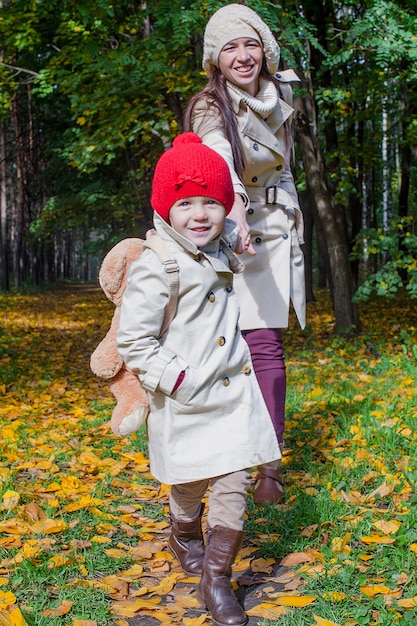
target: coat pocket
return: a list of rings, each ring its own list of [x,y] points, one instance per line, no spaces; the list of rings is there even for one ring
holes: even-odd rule
[[[184,405],[188,403],[196,394],[199,386],[198,383],[198,370],[189,366],[187,366],[185,370],[185,376],[181,384],[175,392],[171,395],[171,399],[179,404]]]

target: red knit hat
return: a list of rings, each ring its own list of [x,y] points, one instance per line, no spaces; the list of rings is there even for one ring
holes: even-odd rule
[[[172,147],[161,156],[156,166],[153,180],[151,202],[153,208],[165,221],[169,221],[169,212],[175,202],[184,198],[195,196],[202,196],[214,199],[221,203],[229,214],[234,202],[234,190],[228,166],[225,160],[216,152],[202,143],[201,138],[194,133],[188,132],[175,137]]]

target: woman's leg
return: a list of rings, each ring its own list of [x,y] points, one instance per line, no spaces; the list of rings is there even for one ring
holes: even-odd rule
[[[281,450],[283,445],[285,422],[286,372],[281,329],[256,329],[244,331],[243,335],[248,343],[256,376],[263,396],[270,415]],[[279,460],[260,466],[255,487],[254,500],[256,504],[275,503],[283,503],[284,497],[281,460]]]
[[[247,330],[242,333],[248,344],[251,354],[254,370],[266,404],[272,420],[279,444],[283,443],[284,436],[285,420],[286,376],[286,372],[281,329],[256,329]]]

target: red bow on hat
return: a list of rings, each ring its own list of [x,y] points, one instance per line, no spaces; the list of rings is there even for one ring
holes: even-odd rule
[[[196,171],[192,173],[182,173],[178,175],[177,183],[176,181],[175,186],[176,190],[180,189],[182,185],[186,182],[193,182],[204,187],[207,187],[207,184],[202,173],[200,171]]]

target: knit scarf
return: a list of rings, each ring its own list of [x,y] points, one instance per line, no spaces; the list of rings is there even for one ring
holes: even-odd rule
[[[260,78],[260,88],[255,98],[246,91],[239,88],[231,82],[227,81],[227,88],[239,95],[244,102],[255,112],[260,115],[264,119],[269,116],[276,106],[278,102],[278,96],[276,88],[273,82]]]

